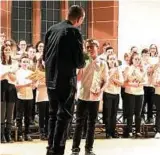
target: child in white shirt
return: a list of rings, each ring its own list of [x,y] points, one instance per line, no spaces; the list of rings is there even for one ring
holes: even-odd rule
[[[29,64],[29,59],[27,55],[25,55],[21,57],[20,62],[20,67],[18,71],[16,73],[16,84],[17,94],[18,100],[16,108],[17,112],[16,121],[17,121],[18,133],[18,141],[23,141],[24,139],[27,141],[32,141],[32,138],[28,135],[29,133],[29,127],[31,116],[32,105],[33,99],[32,82],[31,80],[27,79],[28,76],[32,74],[32,70],[31,72],[28,68]],[[24,120],[25,128],[24,137],[23,139],[22,130],[22,121],[24,115]]]

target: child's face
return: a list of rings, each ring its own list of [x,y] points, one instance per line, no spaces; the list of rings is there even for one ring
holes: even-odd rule
[[[87,42],[86,44],[86,48],[92,58],[93,59],[94,59],[98,56],[98,52],[99,48],[94,44],[91,44]]]
[[[11,48],[12,47],[8,46],[4,49],[4,55],[6,56],[10,56],[11,54]]]
[[[32,48],[29,48],[28,53],[29,58],[32,59],[35,57],[36,53],[36,49]]]
[[[42,53],[44,49],[44,44],[42,43],[41,42],[38,46],[38,51]]]
[[[109,66],[112,68],[113,67],[117,64],[117,59],[116,55],[110,55],[108,59]]]
[[[148,53],[143,53],[142,56],[143,59],[145,59],[149,58],[150,54]]]
[[[157,52],[157,48],[156,45],[152,45],[150,48],[149,53],[150,51],[151,56],[155,56],[156,52]]]
[[[135,55],[133,59],[133,65],[135,66],[139,66],[141,62],[141,59],[139,55]]]
[[[105,52],[107,56],[114,53],[113,49],[109,49]]]
[[[26,69],[28,68],[30,63],[29,64],[29,59],[27,58],[23,58],[21,61],[21,68]]]
[[[22,40],[24,41],[20,41],[19,47],[21,51],[25,51],[27,46],[26,41]]]

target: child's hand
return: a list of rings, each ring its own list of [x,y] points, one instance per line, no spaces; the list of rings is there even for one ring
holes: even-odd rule
[[[31,84],[32,89],[35,89],[36,88],[36,84],[37,83],[33,82]]]
[[[130,85],[128,86],[134,87],[138,87],[138,83],[132,82],[127,83]]]

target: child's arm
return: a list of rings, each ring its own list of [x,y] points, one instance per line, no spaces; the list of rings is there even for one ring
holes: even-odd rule
[[[8,75],[9,80],[12,82],[16,82],[16,75],[13,73],[9,72]]]
[[[160,87],[160,82],[157,77],[158,77],[158,74],[156,70],[155,70],[153,74],[152,80],[152,84],[156,87]]]
[[[5,73],[0,75],[0,80],[4,80],[8,78],[7,77],[8,73]]]
[[[77,78],[77,81],[81,81],[81,79],[83,75],[83,69],[84,68],[78,70]]]
[[[20,79],[22,77],[20,76],[21,72],[17,71],[15,75],[16,75],[16,82],[15,87],[18,89],[25,87],[32,87],[33,82],[32,81],[28,82],[25,82],[26,79],[22,79],[24,78]]]
[[[32,82],[31,82],[27,84],[18,84],[18,83],[14,86],[18,89],[23,88],[23,87],[27,87],[31,86],[32,88]]]
[[[42,79],[37,81],[37,87],[42,87],[46,86],[45,78]]]

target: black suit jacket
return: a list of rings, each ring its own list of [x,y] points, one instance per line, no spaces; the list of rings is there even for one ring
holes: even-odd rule
[[[62,84],[71,84],[76,87],[76,69],[84,67],[85,63],[83,52],[83,44],[82,37],[78,29],[74,27],[70,21],[66,20],[59,23],[49,28],[46,34],[45,39],[45,46],[44,50],[43,59],[45,62],[46,79],[46,83],[47,87],[52,89],[56,89],[57,85]]]

